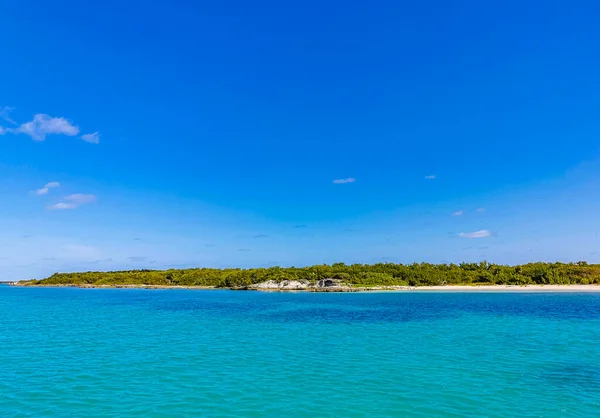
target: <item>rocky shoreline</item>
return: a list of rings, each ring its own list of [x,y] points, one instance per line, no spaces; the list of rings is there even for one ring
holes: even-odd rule
[[[294,280],[277,282],[272,280],[248,286],[232,287],[227,288],[211,286],[189,286],[167,285],[124,284],[106,285],[84,284],[34,284],[28,281],[7,283],[11,286],[24,287],[58,287],[95,288],[136,289],[194,289],[201,290],[218,289],[268,291],[298,291],[321,292],[354,292],[372,290],[369,288],[353,287],[334,279],[324,279],[314,283],[308,281]]]
[[[451,285],[429,286],[386,286],[356,287],[334,279],[326,279],[313,283],[306,281],[298,281],[294,280],[277,282],[272,280],[247,286],[233,287],[195,286],[161,285],[148,285],[138,284],[126,285],[62,284],[63,285],[33,284],[29,281],[6,283],[10,286],[25,287],[67,287],[93,289],[176,289],[199,290],[226,290],[249,291],[284,292],[394,292],[419,291],[448,292],[600,292],[600,285]]]
[[[240,288],[242,290],[268,290],[309,291],[356,291],[359,289],[343,283],[339,280],[335,279],[323,279],[313,283],[307,280],[284,280],[280,282],[272,280]]]

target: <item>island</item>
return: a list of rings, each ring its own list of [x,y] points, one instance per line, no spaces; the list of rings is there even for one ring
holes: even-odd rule
[[[574,263],[553,263],[539,262],[512,266],[487,263],[436,264],[424,263],[405,264],[381,263],[368,265],[336,263],[331,265],[318,265],[306,267],[277,267],[244,269],[234,268],[219,269],[203,268],[156,270],[145,269],[124,271],[56,273],[44,279],[13,282],[14,286],[69,286],[99,288],[107,287],[122,288],[182,288],[250,290],[299,290],[320,292],[348,292],[372,290],[489,288],[526,287],[566,288],[575,286],[600,289],[600,264],[591,264],[582,261]]]

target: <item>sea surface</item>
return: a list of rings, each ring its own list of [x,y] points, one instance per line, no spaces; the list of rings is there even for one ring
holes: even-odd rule
[[[0,286],[0,417],[170,417],[175,416],[236,417],[600,417],[600,294],[554,293],[274,293],[226,291],[45,288],[19,288]]]

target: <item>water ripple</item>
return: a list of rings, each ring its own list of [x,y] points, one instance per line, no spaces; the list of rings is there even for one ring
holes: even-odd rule
[[[25,289],[1,287],[0,300],[0,415],[10,417],[46,416],[135,417],[206,416],[210,417],[319,416],[367,417],[600,417],[600,296],[580,294],[303,294],[209,291],[171,291],[52,289]]]

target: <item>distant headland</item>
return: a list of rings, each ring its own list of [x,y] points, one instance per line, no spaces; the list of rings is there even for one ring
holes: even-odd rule
[[[357,264],[347,265],[343,263],[305,267],[238,269],[220,269],[206,268],[159,270],[138,270],[103,272],[57,273],[45,279],[14,282],[15,286],[72,286],[88,288],[182,288],[251,290],[337,292],[349,292],[371,290],[409,290],[414,289],[431,290],[494,290],[518,288],[577,289],[600,290],[600,282],[600,264],[589,264],[585,262],[567,263],[533,263],[511,266],[482,263],[438,264],[421,263],[407,264],[382,263],[369,265]]]

